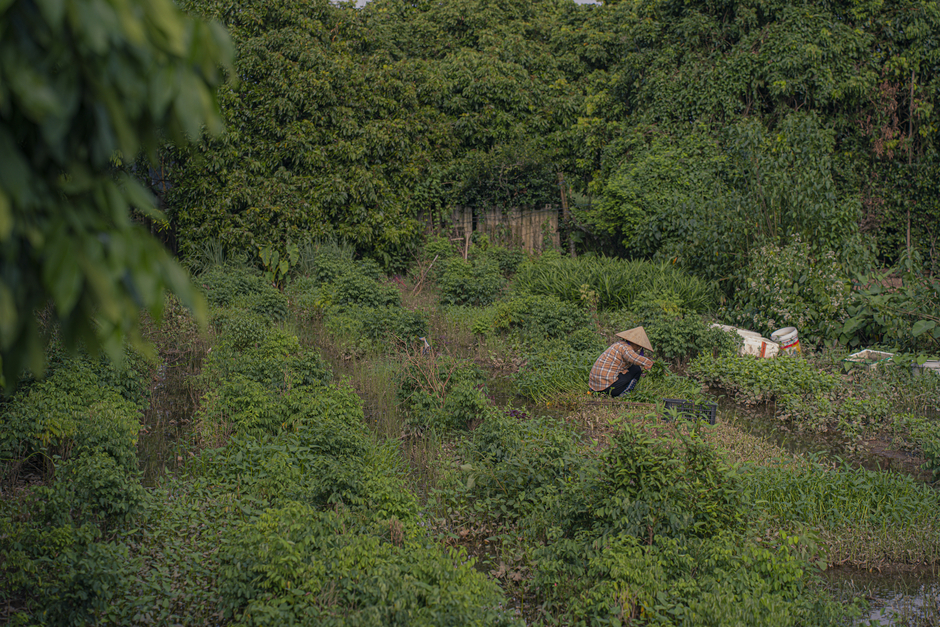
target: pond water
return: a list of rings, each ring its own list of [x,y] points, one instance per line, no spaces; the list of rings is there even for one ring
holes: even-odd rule
[[[930,569],[917,569],[905,572],[886,572],[882,573],[846,568],[837,568],[826,571],[822,576],[826,586],[837,599],[843,599],[847,603],[853,598],[860,597],[867,601],[867,607],[856,621],[856,625],[886,626],[891,625],[940,625],[940,573]]]

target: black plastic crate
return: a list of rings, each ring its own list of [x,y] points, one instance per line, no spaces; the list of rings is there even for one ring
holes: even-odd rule
[[[697,404],[690,401],[678,399],[664,399],[664,409],[667,413],[670,410],[676,410],[682,418],[689,420],[693,420],[697,419],[706,420],[710,425],[714,425],[716,420],[717,404],[713,403]]]

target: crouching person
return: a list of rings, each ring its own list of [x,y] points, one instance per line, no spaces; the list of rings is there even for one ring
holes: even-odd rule
[[[644,370],[649,370],[654,362],[645,356],[645,351],[653,351],[643,326],[615,334],[621,339],[609,347],[599,356],[592,368],[589,379],[589,386],[593,392],[618,397],[633,390]]]

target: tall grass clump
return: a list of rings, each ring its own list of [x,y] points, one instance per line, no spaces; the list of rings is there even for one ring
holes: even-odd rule
[[[717,291],[713,284],[688,274],[680,268],[670,264],[660,264],[643,261],[632,261],[603,257],[586,256],[573,259],[548,254],[521,265],[515,277],[515,289],[524,293],[552,295],[569,302],[582,303],[590,292],[594,292],[597,308],[602,310],[629,309],[640,303],[669,305],[675,303],[683,310],[703,313],[715,306]]]
[[[886,563],[917,564],[940,564],[940,492],[907,475],[852,468],[846,464],[833,467],[816,463],[796,466],[751,466],[743,476],[743,481],[753,500],[770,517],[771,523],[783,527],[806,525],[815,528],[829,550],[828,560],[830,564],[876,567]]]

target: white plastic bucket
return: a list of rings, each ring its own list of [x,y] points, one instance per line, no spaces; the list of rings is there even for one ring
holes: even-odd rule
[[[776,331],[771,334],[771,339],[779,344],[781,351],[789,355],[794,355],[801,352],[798,336],[798,330],[794,327],[786,327]]]

